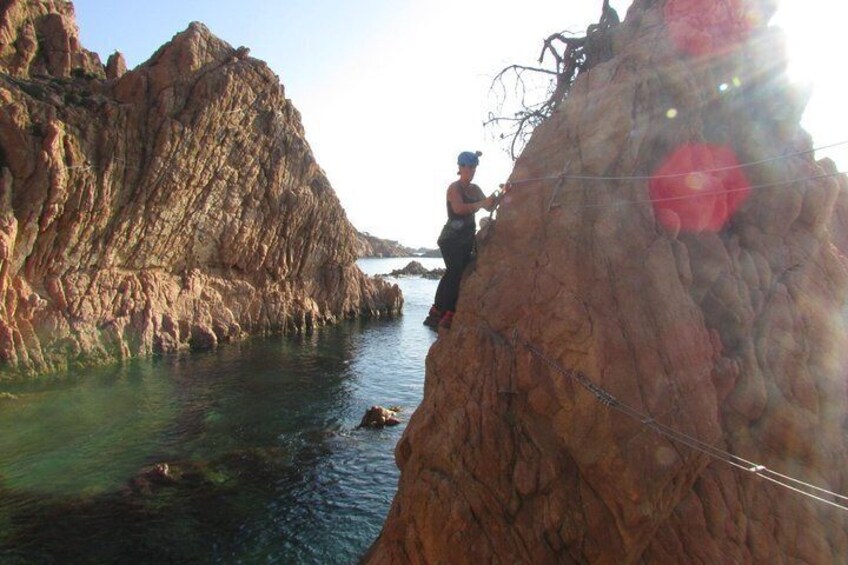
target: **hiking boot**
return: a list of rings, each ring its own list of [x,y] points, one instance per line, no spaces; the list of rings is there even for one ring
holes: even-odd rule
[[[442,313],[435,305],[431,306],[431,307],[429,312],[423,323],[426,326],[433,328],[437,328],[442,317]]]
[[[450,329],[452,324],[452,320],[454,313],[453,311],[446,311],[442,317],[439,323],[439,328]]]

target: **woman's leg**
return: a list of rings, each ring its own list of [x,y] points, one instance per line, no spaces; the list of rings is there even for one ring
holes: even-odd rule
[[[455,310],[459,292],[459,287],[464,270],[470,261],[472,240],[462,240],[458,241],[449,241],[439,245],[446,267],[446,271],[439,283],[436,294],[435,303],[436,307],[443,312]]]

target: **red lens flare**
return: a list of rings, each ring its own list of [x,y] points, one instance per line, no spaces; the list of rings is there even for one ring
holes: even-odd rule
[[[750,184],[741,168],[734,151],[727,146],[707,144],[686,144],[673,151],[653,173],[649,182],[649,191],[657,219],[663,227],[674,232],[681,231],[689,232],[720,231],[750,193]]]
[[[713,55],[727,50],[747,39],[752,29],[760,24],[760,17],[753,9],[751,0],[667,0],[663,12],[669,34],[677,49],[692,56]]]

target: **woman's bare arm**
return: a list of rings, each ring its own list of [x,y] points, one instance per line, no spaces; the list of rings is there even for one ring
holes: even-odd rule
[[[494,206],[495,200],[493,195],[473,203],[464,203],[462,197],[459,186],[452,185],[448,188],[447,195],[447,199],[454,213],[458,215],[469,215],[473,214],[482,208],[489,210]]]

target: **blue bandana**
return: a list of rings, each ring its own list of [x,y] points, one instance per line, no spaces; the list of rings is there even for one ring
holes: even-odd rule
[[[479,160],[478,156],[483,154],[479,152],[475,152],[465,151],[459,154],[457,161],[458,166],[476,166],[479,164]]]

